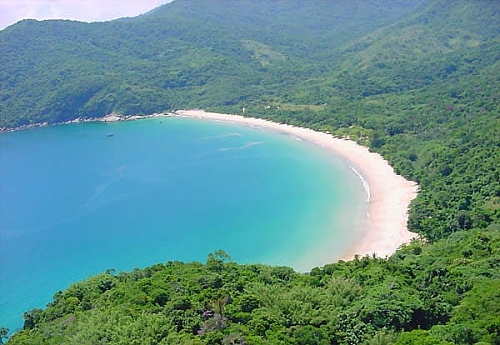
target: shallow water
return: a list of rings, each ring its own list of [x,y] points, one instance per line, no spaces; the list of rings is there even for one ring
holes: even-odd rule
[[[22,313],[33,308],[43,308],[57,291],[76,281],[111,268],[121,271],[172,260],[204,261],[208,253],[222,248],[238,263],[258,262],[291,266],[299,270],[305,270],[339,259],[361,234],[360,228],[366,207],[366,194],[358,177],[342,160],[321,148],[286,135],[254,128],[211,121],[180,118],[154,118],[131,122],[71,124],[0,134],[0,262],[2,277],[0,288],[0,326],[16,330],[22,326]]]

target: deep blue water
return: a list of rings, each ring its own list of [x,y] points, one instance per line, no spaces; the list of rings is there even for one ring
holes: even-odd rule
[[[291,266],[299,270],[305,270],[336,260],[359,236],[359,225],[366,209],[366,194],[358,178],[343,161],[318,147],[286,135],[258,129],[211,121],[179,118],[156,118],[131,122],[60,125],[0,135],[0,327],[8,327],[13,331],[22,327],[22,312],[35,308],[43,308],[57,291],[76,281],[111,268],[121,271],[172,260],[204,261],[208,253],[222,248],[238,263],[258,262]]]

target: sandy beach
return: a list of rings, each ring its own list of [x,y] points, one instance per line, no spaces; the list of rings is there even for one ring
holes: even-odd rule
[[[347,260],[351,259],[356,255],[362,256],[375,254],[379,257],[385,257],[391,255],[399,247],[418,235],[407,230],[407,225],[409,204],[416,196],[418,192],[418,185],[414,182],[409,181],[396,174],[393,169],[381,155],[371,152],[365,147],[359,145],[351,140],[335,138],[329,134],[315,131],[310,129],[293,126],[256,118],[206,112],[202,110],[178,110],[170,115],[228,122],[281,132],[285,133],[328,149],[334,154],[340,156],[350,164],[362,177],[367,182],[370,195],[367,219],[365,223],[367,228],[362,232],[363,236],[354,247],[346,249],[342,259]]]

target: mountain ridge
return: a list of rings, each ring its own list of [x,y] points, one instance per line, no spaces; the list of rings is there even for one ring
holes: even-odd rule
[[[39,122],[50,122],[54,119],[65,121],[76,115],[93,117],[112,112],[131,114],[139,112],[144,113],[197,106],[233,104],[242,101],[230,93],[201,98],[198,103],[186,101],[184,95],[195,96],[201,92],[211,92],[195,86],[183,90],[185,74],[193,81],[192,73],[199,78],[198,83],[205,84],[204,75],[215,79],[213,87],[221,87],[216,75],[223,74],[227,82],[230,73],[236,76],[242,87],[232,84],[244,96],[246,87],[254,94],[261,79],[265,78],[270,68],[264,69],[257,65],[249,52],[242,48],[242,40],[252,40],[269,46],[289,59],[300,59],[286,69],[295,68],[301,59],[313,57],[316,46],[322,42],[332,43],[331,38],[345,36],[333,34],[330,28],[322,24],[303,31],[299,20],[294,20],[295,12],[289,12],[286,5],[307,7],[307,11],[299,17],[301,23],[312,22],[320,14],[320,22],[325,21],[329,15],[326,9],[339,8],[346,12],[351,8],[342,3],[338,5],[321,2],[297,3],[286,1],[256,3],[247,1],[224,6],[218,1],[207,2],[179,0],[162,6],[150,13],[142,16],[101,23],[82,23],[70,21],[23,21],[0,32],[0,48],[7,53],[1,60],[8,67],[0,80],[8,80],[17,68],[11,65],[13,61],[21,61],[31,56],[28,67],[20,64],[19,68],[31,67],[31,73],[38,76],[31,82],[18,78],[2,85],[8,105],[0,110],[0,126],[11,127]],[[50,107],[51,111],[23,106],[16,97],[22,97],[21,92],[33,88],[51,90],[59,76],[48,73],[50,65],[56,68],[66,65],[72,69],[75,82],[89,89],[88,96],[84,90],[81,97],[75,96],[75,106]],[[105,82],[100,80],[103,74],[114,84],[140,83],[154,90],[155,100],[151,106],[136,107],[133,100],[121,102],[117,100],[106,102],[116,91],[117,85],[106,90]],[[145,71],[117,77],[128,67],[119,60],[124,60],[129,64],[145,65]],[[164,75],[169,80],[167,84],[145,78],[146,70],[151,73]],[[29,96],[39,99],[38,103],[55,103],[51,98],[37,90]],[[247,20],[233,19],[243,5],[248,11]],[[148,66],[147,60],[171,64],[160,69],[156,66]],[[218,66],[210,61],[200,63],[203,57],[207,60],[223,60],[229,66]],[[277,14],[266,18],[263,25],[256,21],[268,12]],[[84,72],[89,60],[102,63]],[[170,99],[169,94],[173,90],[176,94],[173,98],[182,98],[181,102]],[[118,97],[122,100],[133,96],[127,93]],[[388,8],[382,8],[381,17],[389,13]],[[231,13],[224,17],[220,16],[222,9]],[[305,45],[304,41],[315,42],[311,48]],[[42,79],[53,79],[51,84],[43,83]],[[214,75],[205,73],[207,68],[215,71]],[[358,25],[350,24],[345,32]],[[25,43],[21,47],[12,40]],[[160,98],[166,100],[163,104],[155,99]],[[184,64],[183,58],[194,62]],[[189,54],[199,55],[190,60]],[[366,17],[370,13],[365,10],[362,15]],[[319,11],[316,6],[322,6],[325,10]],[[374,26],[368,23],[365,31]],[[328,37],[319,39],[326,33],[330,33]],[[102,89],[102,95],[93,89]],[[71,80],[63,80],[67,84],[71,84]],[[95,73],[96,67],[103,72]],[[33,86],[33,81],[42,84]],[[56,89],[54,98],[58,98]]]

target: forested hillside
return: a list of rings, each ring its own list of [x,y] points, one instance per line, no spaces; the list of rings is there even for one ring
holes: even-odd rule
[[[89,117],[102,116],[112,112],[127,114],[146,114],[178,108],[203,107],[222,105],[242,105],[242,101],[253,100],[259,103],[275,94],[282,99],[281,91],[313,75],[320,75],[322,66],[330,63],[323,58],[337,48],[415,11],[423,5],[410,5],[403,1],[390,1],[383,5],[365,3],[353,6],[343,2],[261,1],[222,1],[180,0],[163,6],[143,16],[104,23],[91,24],[67,21],[22,21],[0,32],[0,49],[2,104],[0,126],[14,127],[25,124],[44,122],[54,123],[82,116]]]
[[[440,344],[500,344],[500,231],[499,227],[490,231],[461,231],[430,246],[417,242],[403,248],[387,260],[366,257],[313,269],[309,274],[300,274],[287,267],[272,267],[261,265],[240,265],[230,262],[224,252],[209,254],[206,264],[170,262],[127,273],[106,272],[74,285],[64,292],[58,292],[46,310],[35,309],[25,313],[25,329],[14,336],[8,344],[284,344]]]
[[[287,268],[231,263],[222,252],[210,254],[206,264],[170,262],[128,273],[106,272],[56,294],[49,308],[25,313],[25,329],[10,340],[9,344],[173,344],[500,344],[500,3],[493,1],[325,1],[177,0],[139,17],[92,24],[67,21],[22,21],[0,32],[0,126],[9,128],[45,122],[56,123],[82,117],[99,117],[109,113],[146,114],[183,108],[199,108],[256,116],[317,129],[352,138],[382,154],[400,174],[419,183],[421,190],[410,210],[409,228],[424,236],[387,259],[365,257],[316,268],[304,275]]]

